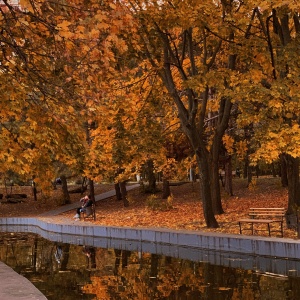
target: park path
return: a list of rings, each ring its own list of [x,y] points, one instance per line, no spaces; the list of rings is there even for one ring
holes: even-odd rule
[[[79,202],[76,202],[74,203],[62,206],[56,209],[40,214],[38,217],[48,217],[55,216],[68,211],[73,210],[75,211],[78,206],[79,206]],[[95,196],[95,201],[98,202],[105,199],[109,198],[116,195],[115,190],[111,190]],[[134,184],[126,186],[127,191],[131,190],[140,186],[139,184]]]

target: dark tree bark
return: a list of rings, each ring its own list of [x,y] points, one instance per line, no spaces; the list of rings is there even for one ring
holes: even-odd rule
[[[279,174],[276,174],[276,169],[274,163],[271,164],[272,176],[275,177]]]
[[[124,181],[119,183],[122,196],[123,202],[124,207],[128,207],[129,206],[129,202],[127,198],[127,195],[126,182]]]
[[[167,179],[163,178],[163,190],[162,197],[163,199],[167,199],[171,194],[169,183],[169,181]]]
[[[116,249],[114,249],[115,258],[115,262],[113,272],[115,276],[119,275],[118,272],[119,274],[119,269],[120,265],[121,257],[122,250]]]
[[[90,179],[88,181],[89,185],[89,189],[90,193],[89,194],[90,198],[92,201],[94,205],[93,215],[93,219],[96,220],[96,203],[95,198],[94,185],[94,181]]]
[[[287,214],[293,214],[300,205],[299,176],[299,158],[294,158],[289,155],[286,154],[285,157],[287,167],[288,183],[288,207]]]
[[[61,263],[61,269],[62,271],[66,271],[68,266],[69,260],[70,244],[64,244],[63,246],[62,244],[63,255]]]
[[[215,137],[214,142],[211,149],[211,153],[209,154],[210,158],[211,174],[210,173],[211,179],[210,185],[212,200],[212,205],[214,214],[218,215],[224,213],[222,206],[220,188],[220,183],[219,178],[220,180],[219,167],[219,161],[221,145],[221,137]]]
[[[131,254],[132,253],[128,250],[122,250],[122,269],[126,268],[128,265],[128,260]]]
[[[122,196],[119,183],[115,183],[114,186],[116,194],[116,200],[120,201],[121,199],[122,201]]]
[[[95,269],[97,267],[96,264],[96,251],[94,247],[91,247],[90,250],[91,254],[90,257],[91,262],[90,263],[91,268]]]
[[[150,262],[151,260],[150,273],[150,277],[155,278],[157,278],[158,272],[159,260],[160,256],[157,254],[151,254],[151,258]]]
[[[61,204],[68,204],[72,203],[70,201],[70,196],[68,191],[67,180],[65,175],[61,175],[60,177],[62,182],[62,186],[63,198],[63,203]]]
[[[36,238],[34,238],[33,248],[33,252],[32,261],[33,270],[36,271],[37,267],[37,255],[38,249],[37,251],[38,247],[38,239]]]
[[[195,171],[194,167],[191,167],[189,170],[189,176],[188,174],[189,181],[195,182],[196,180]]]
[[[258,178],[260,174],[260,171],[259,166],[256,165],[255,167],[256,177]]]
[[[32,182],[32,189],[34,200],[35,201],[37,201],[37,193],[36,184],[33,180]]]
[[[244,162],[243,173],[243,178],[247,178],[248,176],[248,168],[249,162],[247,158],[246,158]]]
[[[285,154],[281,154],[280,157],[280,166],[281,180],[281,184],[283,187],[287,187],[288,185],[287,167],[286,159],[285,158]]]
[[[213,210],[211,190],[211,185],[210,184],[211,180],[210,171],[210,167],[207,158],[208,156],[206,151],[207,151],[206,147],[199,147],[197,152],[196,150],[196,156],[197,162],[199,166],[200,186],[201,197],[203,205],[203,210],[204,216],[206,223],[209,228],[216,228],[219,226],[215,217]]]
[[[250,184],[251,184],[253,176],[252,171],[253,171],[252,166],[251,167],[248,163],[247,174],[247,184],[248,188]]]
[[[232,178],[232,164],[231,155],[227,161],[226,159],[225,166],[225,185],[224,183],[225,191],[231,196],[233,196]]]
[[[149,192],[154,193],[156,192],[156,178],[154,172],[154,167],[153,160],[150,159],[147,161],[146,168],[148,183],[148,188]]]

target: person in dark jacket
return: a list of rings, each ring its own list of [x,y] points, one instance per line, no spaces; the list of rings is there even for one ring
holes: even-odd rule
[[[78,207],[76,210],[76,215],[73,217],[77,220],[81,219],[80,218],[80,213],[86,210],[86,208],[92,206],[93,203],[92,200],[91,200],[89,195],[88,195],[84,196],[84,197],[80,199],[81,205],[81,207]]]

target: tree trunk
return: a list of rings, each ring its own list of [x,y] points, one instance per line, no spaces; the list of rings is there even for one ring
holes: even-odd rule
[[[115,183],[117,184],[114,184],[114,186],[116,194],[116,200],[120,201],[121,199],[122,201],[122,196],[119,183]]]
[[[68,266],[69,260],[70,248],[70,244],[65,244],[62,246],[63,254],[63,255],[61,263],[61,269],[62,271],[66,271]]]
[[[163,192],[162,197],[163,199],[167,199],[171,194],[169,183],[169,181],[167,179],[163,178]]]
[[[210,169],[208,161],[208,154],[204,144],[204,149],[199,148],[197,152],[196,150],[196,157],[198,165],[201,193],[203,208],[204,217],[206,224],[208,228],[218,228],[219,226],[215,217],[213,210],[211,191],[211,182]]]
[[[288,207],[287,214],[292,214],[296,212],[296,208],[300,206],[299,182],[299,158],[294,158],[289,155],[286,154],[285,156],[287,168],[288,180]]]
[[[34,201],[37,201],[37,193],[36,184],[33,180],[32,185],[32,189],[33,193]]]
[[[129,202],[127,198],[127,195],[126,182],[124,181],[119,183],[120,187],[120,189],[122,196],[124,207],[128,207],[129,206]]]
[[[285,154],[281,154],[280,157],[280,166],[281,180],[281,184],[283,187],[287,187],[288,185],[287,167],[286,159],[285,158]]]
[[[88,180],[90,193],[89,194],[90,198],[92,201],[94,205],[93,216],[94,222],[96,219],[96,203],[95,199],[94,186],[94,181],[90,179]]]
[[[248,163],[247,172],[247,184],[248,188],[249,186],[252,181],[253,176],[252,172],[252,168]]]
[[[256,165],[255,167],[256,177],[259,178],[260,172],[259,166]]]
[[[211,165],[212,165],[211,180],[211,189],[212,201],[214,215],[215,214],[217,215],[225,213],[222,207],[221,197],[220,186],[220,180],[219,182],[220,177],[219,170],[219,165],[217,160],[217,162],[213,161]]]
[[[225,191],[231,196],[233,196],[232,178],[232,164],[231,155],[227,161],[226,159],[225,166],[225,182],[224,187],[225,185]]]
[[[121,257],[122,250],[116,249],[114,249],[115,259],[114,267],[113,272],[114,275],[117,276],[118,276],[119,270],[120,265]]]
[[[246,159],[244,164],[243,171],[243,178],[247,178],[248,174],[248,164],[249,164],[247,159]]]
[[[154,193],[156,192],[156,178],[154,172],[154,167],[153,160],[149,159],[147,162],[147,171],[146,169],[147,175],[149,192]]]
[[[271,164],[272,176],[275,178],[277,176],[276,171],[275,164],[273,163]]]
[[[191,167],[189,170],[189,177],[188,175],[189,181],[194,182],[196,181],[196,179],[194,167]]]
[[[67,180],[65,175],[61,175],[60,177],[62,182],[62,187],[63,199],[63,203],[62,203],[63,205],[72,203],[70,201],[70,196],[68,191]]]
[[[32,259],[32,264],[34,272],[36,272],[37,266],[37,259],[38,239],[36,236],[34,239],[33,248],[32,254],[33,252]]]

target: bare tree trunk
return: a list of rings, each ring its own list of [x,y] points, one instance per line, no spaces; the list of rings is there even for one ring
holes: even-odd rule
[[[219,215],[224,213],[221,200],[220,183],[219,178],[220,180],[219,165],[220,154],[222,135],[216,133],[213,142],[210,153],[210,162],[209,160],[211,171],[211,180],[210,185],[212,198],[212,202],[214,214]],[[223,181],[222,184],[223,186]]]
[[[212,201],[214,214],[218,215],[224,213],[224,211],[222,207],[221,197],[220,186],[220,180],[219,182],[220,177],[219,170],[219,166],[218,162],[214,162],[212,163],[211,182],[211,187]]]
[[[211,183],[210,169],[208,161],[208,154],[204,152],[206,152],[207,151],[205,147],[201,150],[200,147],[196,154],[196,156],[198,165],[200,180],[201,198],[202,198],[204,218],[208,228],[218,228],[219,226],[214,214],[213,209],[211,191],[211,186],[210,181]]]
[[[154,169],[153,160],[149,159],[147,162],[147,171],[146,169],[148,180],[148,185],[149,191],[153,193],[156,192],[156,180],[154,172]]]
[[[89,194],[90,198],[92,201],[94,205],[93,215],[93,219],[96,220],[96,203],[95,199],[94,186],[94,181],[90,179],[88,180],[90,193]]]
[[[252,181],[253,176],[252,172],[252,168],[248,163],[247,172],[247,180],[248,178],[247,183],[248,188],[249,186]]]
[[[289,155],[285,155],[287,167],[288,181],[288,208],[287,213],[290,214],[294,212],[295,212],[295,208],[300,206],[300,202],[299,183],[299,158],[294,158]]]
[[[285,160],[285,156],[286,155],[282,154],[280,156],[280,166],[281,180],[281,184],[283,187],[287,187],[288,185],[287,167],[286,158]]]
[[[124,181],[119,183],[122,196],[124,207],[128,207],[129,206],[129,202],[127,198],[127,195],[126,182]]]
[[[225,166],[225,185],[224,183],[225,191],[231,196],[233,196],[232,178],[232,164],[231,155],[227,161],[226,159]]]
[[[35,181],[32,181],[32,189],[34,200],[35,201],[37,201],[37,192],[36,185]]]
[[[275,166],[273,162],[271,165],[272,175],[274,178],[277,176]]]
[[[167,179],[163,178],[163,193],[162,197],[163,199],[167,199],[171,194],[169,183],[169,181]]]
[[[115,183],[117,184],[114,184],[114,186],[116,194],[116,200],[120,201],[121,199],[122,201],[122,196],[119,183]]]
[[[68,266],[69,260],[69,258],[70,244],[64,244],[62,247],[63,253],[63,257],[61,263],[61,269],[62,271],[66,271]]]
[[[247,178],[248,176],[248,168],[249,162],[247,158],[246,158],[244,162],[243,173],[243,178]]]
[[[61,175],[60,177],[62,182],[62,187],[63,199],[63,203],[61,204],[68,204],[72,203],[70,201],[70,196],[68,191],[67,180],[65,175]]]
[[[189,176],[189,181],[194,182],[196,181],[196,179],[194,167],[191,167],[189,170],[189,174],[188,178]]]

